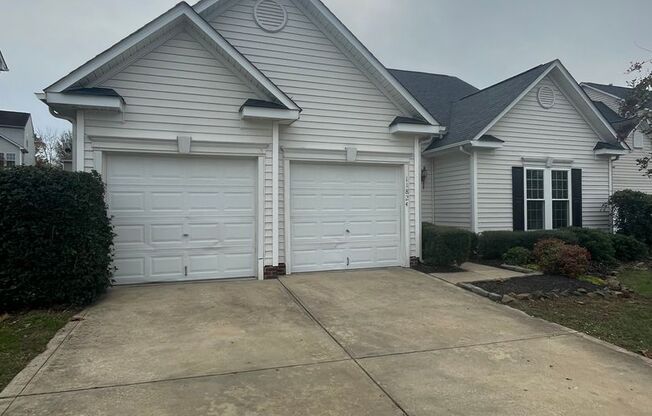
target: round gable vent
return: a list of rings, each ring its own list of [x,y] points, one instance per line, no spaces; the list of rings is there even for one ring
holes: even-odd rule
[[[538,101],[541,106],[546,109],[550,109],[554,106],[556,99],[555,91],[550,87],[546,86],[542,86],[538,91]]]
[[[273,0],[260,0],[256,5],[254,9],[254,18],[259,27],[268,32],[279,32],[286,26],[288,19],[288,14],[286,8],[278,2]]]

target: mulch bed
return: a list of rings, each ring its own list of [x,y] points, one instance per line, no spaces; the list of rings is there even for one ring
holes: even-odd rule
[[[518,277],[503,281],[486,281],[474,282],[471,284],[492,293],[503,295],[514,293],[518,294],[542,292],[547,293],[555,291],[563,292],[564,291],[572,292],[580,289],[584,289],[589,292],[594,292],[603,288],[588,282],[578,280],[560,276],[539,275],[533,276]]]
[[[458,273],[466,271],[454,266],[436,266],[420,263],[412,267],[412,268],[418,271],[426,274],[437,273]]]

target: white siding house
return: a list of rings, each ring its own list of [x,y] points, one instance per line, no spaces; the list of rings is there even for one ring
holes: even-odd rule
[[[109,208],[116,227],[116,282],[125,283],[243,277],[269,277],[295,272],[409,265],[420,255],[421,141],[443,131],[439,123],[353,36],[318,0],[236,1],[205,0],[192,7],[182,3],[51,86],[38,96],[59,115],[74,122],[74,169],[99,171],[107,183]]]
[[[652,150],[652,129],[646,122],[636,118],[626,119],[619,115],[623,101],[631,91],[630,88],[592,83],[581,83],[583,89],[594,102],[603,104],[609,109],[603,110],[619,133],[620,139],[625,145],[628,152],[613,161],[613,185],[614,191],[629,189],[652,194],[652,179],[643,174],[636,161],[651,154]],[[652,101],[648,104],[652,106]]]
[[[616,132],[558,60],[537,67],[482,90],[475,89],[457,79],[433,74],[399,73],[399,79],[421,100],[426,103],[432,114],[450,114],[446,124],[448,131],[442,138],[434,138],[424,153],[424,165],[433,178],[426,183],[422,203],[423,219],[437,224],[476,231],[549,229],[572,226],[583,226],[608,230],[612,224],[604,206],[613,190],[613,180],[610,162],[627,153],[626,148],[618,142]],[[438,99],[437,91],[441,91],[442,98]]]
[[[24,165],[29,166],[35,164],[35,138],[33,125],[31,115],[27,113],[0,110],[0,167],[5,166],[17,166]]]

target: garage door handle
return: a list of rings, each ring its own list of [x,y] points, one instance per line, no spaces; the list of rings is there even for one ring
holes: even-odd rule
[[[183,237],[189,237],[189,234],[185,233],[184,232]]]
[[[346,233],[350,233],[350,230],[348,229],[347,228]]]

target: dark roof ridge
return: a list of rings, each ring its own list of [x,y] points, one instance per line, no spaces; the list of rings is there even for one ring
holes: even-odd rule
[[[494,84],[487,87],[476,92],[461,98],[458,102],[462,101],[470,97],[484,92],[488,90],[498,86],[530,72],[541,68],[545,66],[548,66],[558,61],[557,59],[547,63],[541,64],[524,71]]]
[[[408,73],[427,75],[435,76],[439,76],[453,78],[459,79],[462,80],[458,76],[445,74],[431,72],[421,71],[408,70],[402,69],[388,68],[389,71],[407,72]]]

